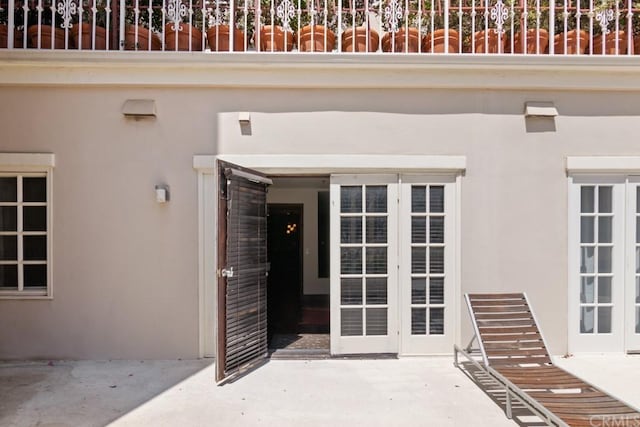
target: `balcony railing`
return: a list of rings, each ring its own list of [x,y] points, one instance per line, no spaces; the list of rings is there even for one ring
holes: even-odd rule
[[[53,49],[234,52],[254,51],[331,52],[377,52],[434,54],[629,55],[640,53],[640,1],[626,0],[297,0],[0,0],[0,48],[17,49]]]

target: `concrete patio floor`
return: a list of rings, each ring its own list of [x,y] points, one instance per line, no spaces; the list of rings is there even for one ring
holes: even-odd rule
[[[0,426],[17,426],[216,426],[315,426],[491,426],[540,425],[526,410],[516,411],[518,422],[507,420],[499,403],[502,397],[485,384],[486,392],[461,371],[453,367],[451,356],[392,360],[324,360],[304,361],[272,360],[236,382],[217,387],[213,381],[214,365],[209,361],[88,361],[20,362],[0,363]],[[559,359],[559,364],[604,388],[632,404],[640,407],[640,394],[636,391],[640,380],[640,357],[609,356]]]

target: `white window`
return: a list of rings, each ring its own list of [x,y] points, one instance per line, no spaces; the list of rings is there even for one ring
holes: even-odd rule
[[[0,298],[51,297],[51,168],[53,164],[53,156],[36,154],[0,154]]]

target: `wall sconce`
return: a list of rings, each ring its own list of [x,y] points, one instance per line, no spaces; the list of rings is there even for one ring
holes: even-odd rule
[[[138,119],[143,118],[156,118],[156,108],[154,100],[144,99],[130,99],[125,101],[122,108],[122,113],[125,117],[130,118]]]
[[[169,201],[170,199],[170,195],[169,186],[165,184],[155,185],[156,201],[158,203],[165,203]]]

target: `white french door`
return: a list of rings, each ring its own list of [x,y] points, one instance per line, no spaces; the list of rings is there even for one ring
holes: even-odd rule
[[[331,286],[331,354],[376,353],[429,354],[450,353],[455,340],[456,296],[456,178],[447,176],[381,175],[336,175],[331,177]]]
[[[640,177],[629,177],[627,187],[627,255],[627,288],[625,296],[626,323],[625,327],[626,331],[626,350],[632,352],[636,352],[640,351]]]
[[[401,328],[401,354],[427,354],[450,353],[455,340],[455,234],[455,179],[448,177],[437,177],[409,176],[404,175],[401,180],[400,215],[401,221],[400,258]]]
[[[330,192],[331,274],[330,296],[331,302],[331,354],[380,353],[397,353],[398,332],[397,295],[397,208],[398,192],[397,175],[337,175],[331,177]]]
[[[574,352],[618,352],[640,350],[640,234],[638,228],[640,213],[638,202],[639,181],[637,177],[573,177],[570,187],[569,210],[570,214],[569,223],[570,251],[569,266],[572,278],[569,285],[569,351]]]

